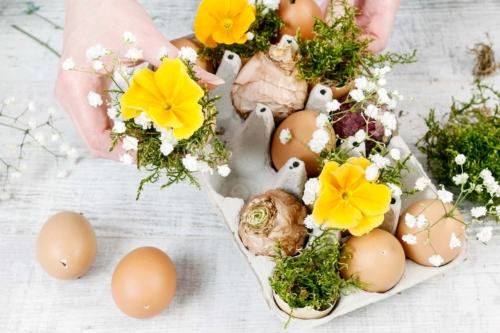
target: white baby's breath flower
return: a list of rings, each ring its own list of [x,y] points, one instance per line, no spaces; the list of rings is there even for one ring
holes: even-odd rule
[[[367,86],[368,82],[367,78],[363,76],[360,77],[354,80],[355,86],[356,88],[361,90],[365,90],[366,86]]]
[[[62,64],[62,69],[66,71],[73,70],[75,69],[75,63],[72,57],[65,59]]]
[[[334,100],[332,101],[327,103],[326,106],[327,112],[333,112],[339,110],[339,109],[341,105],[338,100]]]
[[[316,121],[316,126],[321,129],[322,129],[328,124],[329,120],[328,116],[326,114],[322,113],[321,113],[317,116]]]
[[[475,207],[471,209],[471,213],[472,217],[477,218],[479,218],[485,216],[487,213],[487,208],[483,206],[479,207]]]
[[[28,110],[32,112],[36,111],[37,109],[37,107],[36,102],[32,101],[31,100],[28,104]]]
[[[479,185],[476,185],[475,190],[477,193],[481,193],[483,190],[483,186],[481,184],[477,184]]]
[[[22,177],[22,173],[18,171],[16,171],[11,174],[11,178],[14,180],[20,179]]]
[[[222,165],[217,168],[217,172],[223,177],[227,177],[231,171],[228,165],[227,164],[223,164],[225,165]]]
[[[369,105],[368,105],[364,111],[364,114],[368,117],[375,119],[378,119],[380,115],[379,114],[380,111],[375,105],[371,104]]]
[[[262,0],[262,4],[271,10],[276,11],[274,10],[278,10],[280,4],[280,0]]]
[[[172,130],[168,130],[162,129],[161,132],[160,141],[162,142],[166,142],[171,143],[174,147],[178,142],[178,140],[174,137],[173,132]]]
[[[390,166],[390,161],[388,158],[384,157],[379,154],[375,154],[369,156],[370,161],[374,164],[380,169],[385,169],[389,164]]]
[[[391,94],[394,99],[400,100],[400,101],[404,99],[404,96],[400,94],[399,93],[397,90],[394,90]]]
[[[461,154],[460,154],[455,157],[455,163],[459,165],[463,165],[465,163],[466,159],[465,155]]]
[[[124,31],[123,36],[123,40],[124,44],[131,44],[136,42],[137,40],[136,36],[134,35],[129,31]]]
[[[94,70],[98,71],[104,68],[104,65],[102,61],[98,60],[94,60],[93,62],[93,66]]]
[[[11,194],[6,191],[4,191],[0,193],[0,201],[7,201],[11,199]]]
[[[355,133],[354,138],[357,143],[361,143],[366,140],[367,135],[366,134],[366,133],[362,128]]]
[[[163,58],[167,58],[170,51],[166,46],[162,46],[158,51],[156,55],[156,59],[159,60],[163,60]]]
[[[125,164],[129,165],[133,163],[133,159],[132,155],[127,152],[125,153],[119,157],[120,161],[124,164]]]
[[[424,214],[419,214],[421,215],[416,216],[416,227],[418,228],[422,228],[426,223],[427,225],[428,221]]]
[[[68,176],[68,172],[66,170],[60,169],[62,170],[58,170],[57,175],[58,178],[63,179],[61,178],[66,178]]]
[[[412,234],[407,234],[402,236],[402,240],[407,243],[411,245],[417,244],[417,237]]]
[[[130,150],[137,151],[138,149],[138,139],[130,136],[125,136],[125,137],[122,142],[122,146],[124,150],[128,151]]]
[[[368,80],[367,84],[364,90],[367,92],[371,92],[375,90],[377,87],[376,83],[370,80]]]
[[[382,75],[384,75],[392,70],[391,67],[387,66],[383,66],[385,67],[381,68],[379,73]]]
[[[368,166],[365,171],[365,177],[368,181],[372,181],[376,179],[376,178],[379,174],[379,169],[376,164],[371,164],[373,165]]]
[[[246,34],[247,38],[247,40],[251,41],[253,40],[255,36],[252,32],[248,31]]]
[[[189,62],[193,64],[195,63],[198,57],[198,55],[196,51],[193,48],[189,47],[181,47],[180,51],[178,52],[178,56],[182,59]]]
[[[184,165],[187,170],[193,172],[198,171],[198,162],[196,157],[191,155],[192,154],[187,154],[182,160],[183,165]]]
[[[284,145],[289,142],[292,138],[292,136],[290,131],[287,127],[287,129],[283,129],[280,133],[279,138],[281,143]]]
[[[107,114],[110,119],[114,120],[118,117],[120,113],[119,110],[113,107],[107,109]]]
[[[428,259],[429,263],[436,267],[439,267],[444,261],[444,260],[439,254],[435,254]]]
[[[126,128],[125,124],[121,121],[115,121],[113,126],[112,131],[119,134],[125,133],[126,129]]]
[[[149,118],[145,112],[142,112],[140,115],[135,118],[134,119],[134,123],[141,126],[145,130],[151,127],[152,123],[151,119]]]
[[[10,106],[14,104],[16,100],[15,97],[10,97],[6,98],[3,102],[6,106]]]
[[[73,160],[75,163],[79,156],[78,151],[77,152],[76,148],[72,147],[66,153],[67,156],[72,162]]]
[[[54,142],[58,142],[60,138],[58,134],[52,134],[51,137],[51,141]]]
[[[86,54],[87,61],[89,62],[93,60],[96,60],[103,56],[109,55],[110,51],[105,48],[100,44],[97,44],[87,49]]]
[[[66,142],[65,142],[61,144],[59,148],[60,152],[64,153],[68,152],[71,148],[70,144]]]
[[[308,144],[308,145],[313,152],[317,153],[321,153],[321,151],[325,148],[328,143],[330,139],[329,133],[323,129],[317,129],[313,134],[312,138]]]
[[[387,111],[381,115],[380,120],[383,126],[387,129],[392,130],[396,130],[397,126],[397,120],[395,114],[391,112],[387,112]]]
[[[444,189],[444,187],[441,187],[441,189],[437,191],[438,198],[444,203],[451,203],[453,200],[453,193],[450,192]]]
[[[480,172],[480,176],[483,180],[487,181],[492,178],[492,172],[487,168],[485,169],[484,169]]]
[[[483,243],[487,243],[492,237],[492,232],[493,228],[491,226],[488,226],[481,228],[479,233],[476,234],[477,239],[481,242]]]
[[[53,116],[52,117],[56,115],[57,114],[57,110],[53,107],[49,107],[47,110],[47,114],[48,112],[49,116]]]
[[[305,183],[303,196],[302,199],[305,205],[309,205],[314,203],[318,197],[319,195],[320,186],[319,179],[317,178],[311,178]]]
[[[414,228],[416,224],[417,220],[417,217],[412,215],[412,214],[407,213],[405,216],[405,224],[410,228]]]
[[[401,197],[402,193],[402,191],[400,187],[392,183],[386,183],[386,184],[389,188],[391,191],[392,196],[399,198]]]
[[[198,171],[200,171],[202,173],[211,173],[209,174],[213,175],[213,171],[212,168],[210,168],[209,164],[205,161],[199,161],[198,164]]]
[[[36,129],[37,127],[37,120],[35,118],[31,118],[28,122],[28,127],[32,130]]]
[[[91,106],[96,107],[102,105],[103,103],[102,99],[100,95],[92,91],[90,91],[87,97],[88,101]]]
[[[173,145],[169,142],[162,142],[161,147],[160,145],[160,150],[161,152],[164,156],[168,156],[174,149]]]
[[[449,245],[450,249],[453,249],[457,247],[461,247],[461,241],[456,237],[455,233],[452,233]]]
[[[365,98],[365,96],[362,90],[358,89],[353,89],[349,94],[356,102],[360,102],[364,100]]]
[[[431,184],[431,182],[428,178],[424,177],[419,177],[421,178],[418,178],[415,184],[415,189],[421,191],[422,191]]]
[[[36,133],[34,137],[35,137],[35,139],[41,146],[45,146],[46,142],[46,138],[44,134],[40,132],[39,132],[37,133]]]
[[[384,78],[380,78],[377,82],[378,85],[381,86],[385,86],[387,84],[387,80]]]
[[[394,148],[390,150],[390,154],[393,159],[393,160],[397,161],[401,159],[401,154],[399,149],[395,148]]]
[[[387,104],[388,109],[393,110],[395,109],[397,105],[397,101],[394,99],[390,99]]]
[[[466,173],[462,173],[457,175],[452,178],[454,183],[458,186],[462,185],[466,183],[469,177],[470,176]]]
[[[304,226],[308,229],[313,229],[317,227],[318,225],[314,219],[312,215],[308,215],[304,220]]]
[[[125,55],[125,57],[132,60],[132,61],[136,61],[142,59],[143,57],[143,51],[138,49],[134,47],[130,47],[132,48],[128,49]]]

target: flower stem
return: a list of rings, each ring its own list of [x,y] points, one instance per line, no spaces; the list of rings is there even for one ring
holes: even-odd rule
[[[16,25],[12,25],[13,28],[24,34],[30,38],[34,40],[39,43],[60,58],[61,56],[61,55],[46,43],[42,42],[41,40],[34,36],[24,30],[20,28]]]
[[[63,27],[58,25],[47,18],[35,12],[33,12],[33,16],[34,15],[38,17],[47,22],[53,26],[54,26],[55,29],[63,30]]]

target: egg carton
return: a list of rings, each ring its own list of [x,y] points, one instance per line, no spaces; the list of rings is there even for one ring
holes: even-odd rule
[[[247,119],[243,120],[234,109],[230,96],[232,86],[242,66],[241,59],[237,54],[227,51],[216,74],[226,82],[218,88],[213,93],[223,97],[217,102],[218,111],[217,124],[219,136],[227,145],[232,154],[229,164],[231,172],[225,179],[216,173],[212,175],[206,174],[200,176],[203,186],[219,217],[229,228],[236,246],[259,281],[263,297],[269,308],[285,323],[288,319],[289,315],[281,310],[275,302],[268,279],[272,274],[275,265],[269,257],[257,256],[249,252],[243,244],[238,234],[239,218],[240,212],[245,204],[251,197],[271,189],[281,189],[293,195],[301,202],[304,186],[307,179],[304,162],[292,157],[281,170],[277,171],[273,168],[270,153],[270,144],[275,128],[272,111],[265,105],[258,104]],[[324,324],[335,318],[355,310],[390,297],[426,280],[453,268],[465,260],[467,252],[467,245],[465,241],[457,258],[442,267],[424,267],[407,259],[404,275],[395,287],[384,293],[365,292],[361,290],[348,296],[343,296],[335,305],[333,311],[323,318],[306,320],[291,318],[291,326],[309,328]],[[436,197],[430,188],[402,200],[394,197],[381,228],[395,234],[400,213],[417,201]],[[305,109],[321,112],[333,98],[331,89],[318,84],[311,92]],[[408,162],[411,171],[403,174],[403,189],[412,189],[418,177],[428,177],[415,157],[411,156]],[[388,145],[388,149],[397,148],[401,151],[401,157],[405,158],[412,153],[397,131]],[[360,156],[366,147],[362,144],[350,151],[351,156]],[[354,138],[350,136],[342,145],[353,148]],[[435,192],[435,187],[430,185]]]

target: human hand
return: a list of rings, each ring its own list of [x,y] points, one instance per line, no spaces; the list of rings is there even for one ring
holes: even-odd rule
[[[368,46],[375,53],[381,52],[386,48],[394,22],[401,0],[350,0],[349,4],[353,5],[361,10],[361,14],[357,18],[358,27],[366,27],[365,34],[367,37],[376,39]],[[322,11],[327,15],[327,8],[331,0],[325,0],[321,7]]]
[[[162,62],[156,58],[156,54],[163,45],[170,50],[169,57],[176,57],[178,50],[161,33],[154,25],[150,17],[141,5],[135,0],[87,0],[83,1],[67,0],[63,50],[55,90],[55,94],[57,99],[70,116],[77,131],[92,154],[97,157],[117,160],[125,151],[120,147],[116,147],[113,152],[109,152],[111,145],[109,130],[114,124],[107,115],[107,107],[106,102],[97,107],[90,106],[86,97],[91,90],[104,96],[102,101],[109,100],[109,95],[102,93],[111,86],[111,80],[105,77],[82,72],[61,70],[61,63],[71,56],[74,60],[77,68],[91,67],[92,63],[86,60],[85,53],[88,48],[99,43],[110,50],[117,51],[122,49],[124,31],[131,31],[137,38],[137,42],[134,46],[143,51],[143,60],[158,68]],[[199,78],[210,85],[216,85],[221,83],[220,79],[214,75],[195,67]],[[127,67],[133,66],[133,62],[120,54],[120,61]]]

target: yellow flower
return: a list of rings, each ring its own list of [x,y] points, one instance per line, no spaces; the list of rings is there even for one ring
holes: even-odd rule
[[[199,41],[208,47],[214,48],[219,44],[226,44],[230,45],[235,43],[242,44],[247,41],[246,33],[251,25],[255,20],[255,15],[256,11],[255,7],[248,4],[248,0],[203,0],[199,7],[197,16],[194,23],[194,29],[196,37]]]
[[[145,68],[140,70],[133,76],[131,86],[120,99],[122,114],[125,119],[137,118],[143,111],[158,126],[167,129],[173,129],[173,136],[179,140],[189,138],[195,131],[201,127],[204,121],[204,117],[201,106],[198,102],[204,95],[203,89],[193,80],[189,76],[184,65],[180,59],[170,59],[166,58],[155,73]]]
[[[341,165],[335,162],[328,162],[325,166],[319,178],[320,184],[320,194],[315,204],[313,212],[313,217],[318,223],[325,224],[331,227],[342,229],[348,229],[352,235],[361,236],[383,223],[384,215],[389,209],[389,205],[391,200],[391,192],[389,188],[382,184],[375,184],[366,180],[365,170],[372,163],[364,158],[350,158],[345,164]]]

